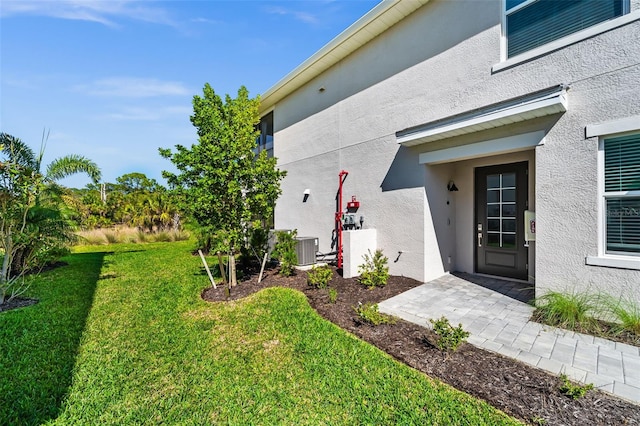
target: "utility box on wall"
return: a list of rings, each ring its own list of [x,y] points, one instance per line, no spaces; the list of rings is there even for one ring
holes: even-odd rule
[[[357,230],[343,231],[343,278],[350,278],[358,276],[358,266],[364,263],[364,255],[369,253],[369,249],[373,255],[377,247],[377,233],[375,229],[363,229]]]

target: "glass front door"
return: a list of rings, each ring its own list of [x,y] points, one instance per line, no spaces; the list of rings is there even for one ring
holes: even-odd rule
[[[524,245],[524,212],[527,207],[528,193],[527,162],[477,168],[475,175],[476,201],[476,272],[527,280],[528,276],[527,267],[528,250]]]

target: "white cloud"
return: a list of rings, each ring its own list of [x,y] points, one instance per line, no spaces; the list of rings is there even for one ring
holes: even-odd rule
[[[303,22],[311,24],[316,24],[319,22],[318,18],[314,15],[310,13],[306,12],[293,10],[282,7],[273,6],[266,9],[267,13],[286,16],[292,16],[296,19]]]
[[[219,25],[225,23],[222,21],[205,18],[199,17],[197,18],[195,18],[191,19],[191,22],[196,23],[208,24]]]
[[[166,81],[155,79],[132,78],[126,77],[114,77],[95,81],[88,85],[80,85],[75,87],[76,90],[90,95],[110,97],[143,98],[163,96],[184,96],[192,93],[182,82]]]
[[[45,16],[62,19],[89,21],[113,27],[118,26],[116,19],[123,18],[173,26],[176,25],[165,9],[151,6],[149,1],[124,0],[3,0],[0,9],[0,16],[25,15]]]
[[[120,111],[109,113],[100,117],[103,119],[123,121],[166,121],[167,119],[178,118],[185,118],[185,123],[192,112],[191,107],[179,106],[157,107],[159,108],[145,107],[123,107]]]

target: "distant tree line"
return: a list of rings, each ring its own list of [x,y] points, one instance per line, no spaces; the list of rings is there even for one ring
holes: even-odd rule
[[[117,226],[130,226],[146,232],[173,230],[180,228],[180,216],[174,195],[155,180],[148,178],[144,173],[129,173],[117,178],[116,183],[90,184],[82,189],[68,189],[64,196],[65,203],[72,212],[72,216],[82,230],[87,230]]]

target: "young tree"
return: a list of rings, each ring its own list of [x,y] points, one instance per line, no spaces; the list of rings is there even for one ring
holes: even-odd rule
[[[248,239],[248,234],[258,220],[267,220],[272,217],[275,202],[281,192],[280,182],[286,173],[276,168],[276,159],[267,157],[264,151],[256,156],[254,150],[259,132],[256,127],[259,122],[259,97],[251,99],[248,91],[243,85],[238,91],[237,98],[233,99],[227,94],[223,102],[208,83],[204,87],[202,97],[196,95],[193,99],[194,114],[190,117],[192,124],[197,128],[198,142],[189,148],[176,144],[176,152],[160,148],[160,154],[174,163],[179,173],[162,171],[170,186],[181,194],[183,211],[188,211],[205,233],[211,237],[211,241],[202,248],[209,251],[214,243],[216,249],[235,254]]]
[[[0,304],[20,293],[25,288],[21,283],[21,278],[27,268],[34,266],[33,261],[39,256],[56,248],[62,242],[70,238],[71,231],[61,208],[60,189],[54,181],[78,172],[85,172],[96,182],[100,177],[100,170],[94,163],[84,157],[72,155],[57,159],[48,165],[45,173],[41,172],[43,148],[37,156],[32,149],[19,139],[5,133],[0,133],[0,244],[3,254],[2,267],[0,275]]]

